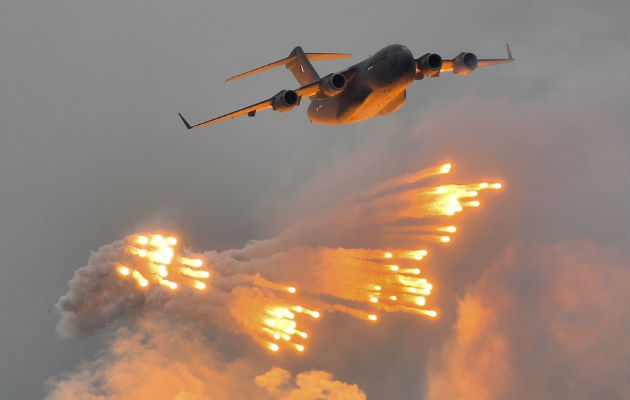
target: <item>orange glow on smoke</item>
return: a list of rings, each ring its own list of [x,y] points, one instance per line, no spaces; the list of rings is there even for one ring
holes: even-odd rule
[[[306,315],[314,319],[319,318],[319,313],[300,305],[292,304],[291,295],[282,290],[272,292],[262,287],[236,289],[236,299],[230,306],[232,314],[242,327],[254,340],[275,353],[285,347],[301,352],[305,352],[305,342],[309,337],[308,333],[300,328],[299,323]]]
[[[323,283],[324,287],[319,290],[338,298],[361,304],[365,307],[391,312],[405,312],[428,316],[433,313],[426,314],[431,310],[426,308],[426,300],[431,294],[433,287],[425,278],[420,278],[421,270],[418,265],[428,254],[428,250],[394,249],[387,250],[369,249],[340,249],[327,249],[323,254],[323,264],[328,266]],[[375,321],[375,314],[367,312],[362,309],[345,305],[335,304],[328,308],[332,311],[343,312],[358,318]],[[422,300],[418,302],[418,296],[423,296]]]
[[[405,312],[436,319],[439,313],[430,307],[431,297],[434,287],[423,274],[428,266],[423,264],[433,248],[445,249],[440,245],[456,242],[461,230],[454,218],[467,209],[480,207],[482,194],[485,190],[501,190],[505,185],[500,182],[484,182],[464,184],[443,183],[433,186],[422,186],[417,183],[426,178],[446,179],[440,175],[450,174],[454,167],[453,163],[447,162],[418,172],[398,177],[352,194],[338,204],[351,209],[357,203],[369,203],[370,214],[366,219],[370,227],[388,241],[377,248],[303,248],[315,254],[317,274],[310,274],[308,278],[294,276],[286,281],[274,282],[261,275],[264,271],[239,275],[238,284],[230,289],[227,307],[241,329],[263,347],[274,353],[288,348],[299,353],[305,352],[309,334],[300,326],[321,318],[320,312],[341,312],[362,320],[377,323],[381,312]],[[183,256],[178,246],[180,241],[177,237],[160,234],[142,234],[127,238],[125,257],[114,267],[118,277],[134,282],[137,290],[143,290],[154,284],[174,291],[185,285],[199,292],[207,292],[211,273],[201,257]],[[318,311],[305,307],[314,306]]]

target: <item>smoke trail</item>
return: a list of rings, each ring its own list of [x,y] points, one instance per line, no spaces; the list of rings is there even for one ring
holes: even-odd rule
[[[478,194],[485,189],[501,189],[500,183],[423,185],[423,179],[449,173],[453,165],[449,163],[387,181],[351,194],[332,207],[302,221],[272,240],[253,243],[239,250],[197,254],[181,248],[179,239],[159,234],[134,235],[101,248],[91,256],[88,265],[78,270],[69,285],[69,291],[56,305],[62,316],[58,329],[67,336],[84,337],[117,320],[136,320],[150,314],[172,315],[202,324],[210,324],[235,333],[247,333],[258,343],[272,351],[287,347],[302,353],[309,334],[299,326],[306,320],[319,318],[322,311],[343,312],[363,320],[378,321],[377,311],[411,313],[427,317],[436,317],[438,313],[429,306],[433,285],[422,277],[423,261],[432,246],[449,242],[457,226],[439,222],[468,208],[479,206]],[[390,247],[353,248],[314,246],[318,242],[332,243],[331,238],[358,236],[356,232],[362,232],[365,243],[381,242]]]

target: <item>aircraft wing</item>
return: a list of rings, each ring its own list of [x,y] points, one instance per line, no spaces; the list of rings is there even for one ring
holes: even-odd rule
[[[493,65],[502,64],[508,63],[514,61],[508,44],[506,44],[508,58],[498,59],[477,59],[477,67],[484,67]],[[447,72],[453,72],[453,60],[443,60],[441,70],[440,68],[440,73]]]
[[[272,102],[273,98],[271,98],[240,109],[232,112],[209,120],[195,125],[190,125],[180,112],[178,113],[181,119],[185,125],[188,130],[208,125],[225,120],[248,114],[253,116],[256,111],[263,110],[267,109],[272,107]]]
[[[232,112],[209,120],[195,125],[190,125],[186,119],[179,113],[180,118],[188,130],[208,125],[225,120],[245,115],[254,116],[256,112],[274,107],[273,101],[275,96],[270,98]],[[317,94],[320,90],[321,81],[319,80],[303,86],[295,90],[300,99],[303,97],[311,97]]]

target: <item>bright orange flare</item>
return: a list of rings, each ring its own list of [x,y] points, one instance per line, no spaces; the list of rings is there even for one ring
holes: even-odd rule
[[[276,283],[263,278],[260,274],[256,274],[247,278],[251,281],[251,282],[257,286],[271,289],[279,291],[286,292],[293,294],[297,292],[296,288],[292,286],[288,286]]]
[[[157,266],[159,275],[164,278],[168,276],[168,271],[165,265],[159,265]]]
[[[190,268],[186,267],[182,267],[181,269],[180,267],[180,272],[184,275],[193,278],[209,278],[211,274],[207,271],[203,270],[194,270]]]
[[[143,276],[140,272],[136,271],[133,271],[132,276],[141,287],[147,287],[148,285],[148,280],[145,278]]]
[[[203,261],[200,259],[193,259],[182,257],[180,261],[182,264],[187,265],[192,267],[197,268],[201,267],[203,265]]]
[[[419,172],[392,179],[351,195],[338,204],[348,208],[348,215],[362,215],[365,220],[365,243],[382,243],[388,247],[361,249],[348,249],[306,248],[302,250],[315,252],[316,257],[304,257],[302,261],[311,260],[320,261],[321,274],[285,275],[286,281],[271,281],[258,274],[253,275],[242,272],[232,279],[221,280],[217,287],[230,284],[228,307],[230,314],[237,322],[242,332],[249,334],[256,342],[273,352],[278,352],[282,346],[303,353],[308,335],[299,325],[307,315],[314,319],[320,318],[320,313],[294,303],[315,304],[320,311],[341,312],[366,321],[377,322],[381,312],[403,312],[434,318],[438,316],[437,311],[428,308],[433,287],[421,274],[432,266],[419,265],[429,253],[424,247],[449,243],[460,235],[456,219],[458,214],[481,205],[481,198],[485,190],[498,190],[504,188],[501,182],[482,182],[463,184],[442,183],[434,186],[420,185],[421,180],[450,173],[454,166],[449,161]],[[132,236],[128,241],[125,255],[113,269],[113,274],[122,278],[130,276],[141,289],[153,284],[174,290],[183,285],[201,291],[207,289],[211,274],[201,256],[183,256],[179,250],[179,238],[158,233]],[[271,275],[284,270],[264,270],[252,265],[251,270]],[[285,262],[280,256],[273,261]],[[331,301],[332,297],[339,299],[338,303]],[[345,221],[341,215],[339,225]]]
[[[118,269],[119,273],[124,276],[128,276],[131,272],[129,268],[125,266],[122,265],[118,267]]]
[[[152,234],[148,235],[135,235],[127,239],[127,252],[134,257],[126,262],[125,269],[118,268],[119,274],[123,276],[132,275],[140,287],[147,287],[151,284],[156,284],[175,291],[182,284],[201,290],[205,289],[208,285],[202,281],[210,278],[210,272],[201,268],[192,269],[184,265],[191,264],[202,267],[201,259],[192,259],[180,256],[176,247],[178,240],[174,237],[166,237],[160,234]],[[169,280],[164,279],[169,276]]]
[[[232,314],[241,325],[245,331],[257,341],[273,351],[278,351],[281,346],[288,346],[300,352],[304,351],[303,341],[308,338],[308,334],[302,330],[298,328],[298,323],[304,317],[296,314],[311,314],[315,312],[302,306],[288,304],[283,298],[287,295],[279,294],[282,298],[273,291],[261,288],[251,287],[247,288],[239,288],[235,290],[238,294],[234,303],[230,305]],[[276,347],[270,345],[275,343]],[[275,342],[270,342],[271,338]]]
[[[437,312],[433,310],[428,310],[423,313],[428,316],[433,318],[437,317]]]

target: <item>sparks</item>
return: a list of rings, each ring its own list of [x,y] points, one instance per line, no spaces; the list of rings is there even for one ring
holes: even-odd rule
[[[127,252],[133,257],[127,262],[117,267],[118,273],[123,277],[132,276],[140,287],[146,288],[154,284],[176,291],[181,285],[192,287],[198,290],[205,290],[207,286],[206,280],[210,278],[210,271],[201,268],[203,264],[201,259],[192,259],[179,255],[177,247],[178,239],[172,236],[166,237],[162,234],[134,235],[127,239]]]
[[[382,312],[405,312],[429,318],[437,318],[438,312],[430,308],[434,286],[422,274],[433,266],[424,260],[434,248],[445,250],[439,245],[455,241],[461,235],[457,218],[459,214],[480,206],[487,189],[500,190],[504,184],[491,180],[487,182],[454,184],[444,182],[434,186],[422,186],[417,184],[422,178],[448,179],[440,176],[451,172],[454,165],[448,162],[411,174],[396,178],[355,193],[342,204],[353,205],[352,201],[368,202],[372,213],[368,222],[378,221],[378,229],[364,231],[367,243],[382,243],[384,246],[363,249],[331,248],[305,249],[316,252],[317,256],[303,260],[322,260],[323,273],[311,279],[288,274],[284,283],[276,270],[251,269],[252,273],[240,272],[230,293],[229,312],[243,331],[265,348],[274,353],[284,349],[301,353],[306,351],[309,335],[304,329],[321,317],[320,312],[341,312],[362,320],[377,323]],[[187,290],[184,295],[203,296],[203,292],[220,289],[227,279],[217,280],[216,288],[210,285],[211,272],[204,257],[181,250],[180,239],[165,232],[134,235],[126,240],[124,257],[112,265],[112,274],[132,290],[153,290],[154,286],[168,291]]]

